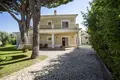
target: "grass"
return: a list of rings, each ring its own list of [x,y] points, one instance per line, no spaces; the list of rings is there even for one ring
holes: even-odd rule
[[[18,50],[16,50],[15,46],[10,46],[10,45],[6,47],[0,47],[0,78],[1,78],[8,75],[12,73],[20,70],[33,64],[39,61],[43,60],[47,58],[47,56],[43,55],[40,56],[36,59],[30,59],[31,53],[31,51],[24,53],[22,51]]]

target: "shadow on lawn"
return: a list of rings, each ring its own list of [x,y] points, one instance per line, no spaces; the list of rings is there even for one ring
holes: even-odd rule
[[[9,47],[2,47],[1,46],[0,51],[20,51],[16,49],[16,46],[11,46]]]
[[[3,73],[0,73],[0,77],[2,74]],[[3,67],[0,67],[1,70]]]
[[[103,75],[105,74],[102,74],[101,65],[99,62],[98,58],[96,58],[96,55],[93,50],[89,49],[82,48],[80,49],[76,49],[70,52],[71,53],[67,53],[64,55],[60,56],[59,55],[57,59],[54,59],[50,61],[50,65],[49,65],[45,67],[41,70],[37,71],[32,71],[31,74],[33,74],[35,76],[34,80],[103,80]]]
[[[1,60],[1,62],[4,61],[9,61],[5,63],[1,63],[0,66],[8,65],[11,64],[24,61],[29,60],[31,59],[27,57],[29,56],[25,55],[14,55],[16,56],[12,56],[8,57],[8,60]],[[26,58],[25,59],[25,57],[26,57]],[[19,61],[19,59],[20,59],[20,60]],[[15,61],[14,62],[14,60],[15,60]],[[12,62],[9,62],[10,61]]]
[[[1,70],[3,67],[0,67]]]
[[[1,54],[0,52],[0,55],[5,55],[16,54],[21,54],[19,53],[23,54],[25,54],[21,52],[23,51],[18,52],[14,51],[7,53],[6,52]],[[3,50],[3,52],[4,52],[4,51]]]

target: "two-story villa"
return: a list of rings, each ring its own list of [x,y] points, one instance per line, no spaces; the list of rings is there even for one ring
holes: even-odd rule
[[[78,14],[57,14],[56,9],[54,12],[54,15],[42,15],[41,18],[39,34],[40,35],[39,39],[40,37],[39,41],[41,42],[39,42],[40,46],[43,45],[47,44],[47,46],[51,48],[62,47],[78,47],[81,43],[80,35],[81,29],[80,27],[79,29],[79,24],[76,24],[76,16],[77,18]],[[32,34],[30,34],[28,42],[30,43],[28,44],[32,44]]]

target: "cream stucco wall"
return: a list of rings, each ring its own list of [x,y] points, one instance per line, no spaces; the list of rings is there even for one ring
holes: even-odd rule
[[[40,38],[39,36],[40,40],[39,38],[40,43],[45,44],[51,44],[52,42],[47,40],[47,37],[52,35],[48,34],[40,34]]]
[[[64,21],[64,20],[69,22],[69,28],[75,28],[76,22],[76,17],[64,17],[66,18],[62,17],[57,17],[51,18],[53,17],[49,18],[46,18],[48,17],[42,18],[41,16],[41,20],[40,24],[41,26],[39,27],[45,27],[43,28],[47,27],[45,28],[49,27],[44,25],[48,25],[48,22],[51,21],[54,26],[54,28],[61,28],[62,26],[62,21]]]

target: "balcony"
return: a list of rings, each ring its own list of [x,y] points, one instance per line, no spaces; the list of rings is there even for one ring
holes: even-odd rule
[[[50,25],[52,26],[48,25],[40,25],[40,29],[75,29],[79,29],[79,24],[75,24],[77,25],[69,25],[68,28],[66,27],[64,28],[60,25]]]

